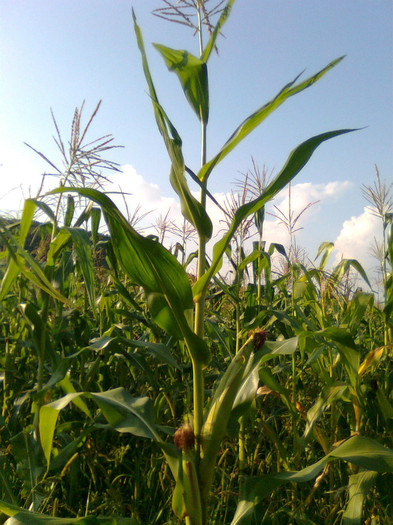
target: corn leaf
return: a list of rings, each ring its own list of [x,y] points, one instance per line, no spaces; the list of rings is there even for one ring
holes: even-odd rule
[[[0,237],[4,242],[7,247],[9,256],[9,263],[0,286],[0,302],[6,295],[11,288],[15,280],[19,273],[23,274],[29,281],[55,299],[60,301],[72,307],[71,301],[56,290],[53,286],[43,270],[32,255],[19,244],[16,238],[11,235],[6,229],[0,230]]]
[[[204,62],[207,62],[212,52],[216,45],[216,41],[219,34],[230,13],[235,0],[228,0],[227,4],[222,11],[218,20],[216,24],[204,49],[201,57]]]
[[[289,482],[306,482],[316,477],[322,470],[327,463],[335,459],[340,459],[354,464],[364,469],[375,472],[393,472],[393,450],[389,449],[372,439],[357,435],[346,440],[317,462],[299,471],[287,471],[251,478],[245,483],[240,500],[233,519],[230,525],[243,525],[247,524],[255,509],[256,505],[266,497],[274,490],[283,484]]]
[[[20,260],[16,260],[16,254],[14,257],[10,257],[8,265],[0,286],[0,301],[4,298],[12,286],[20,272]],[[33,201],[29,199],[26,199],[24,205],[21,221],[20,220],[19,244],[23,247],[32,222],[35,209],[35,205]],[[0,231],[0,235],[5,241],[9,247],[9,242],[6,241],[12,236],[8,232],[7,227],[0,222],[0,226],[4,232]]]
[[[145,438],[149,438],[159,442],[160,438],[154,420],[154,412],[152,402],[148,397],[134,398],[124,388],[117,388],[109,391],[94,393],[88,393],[78,392],[70,393],[55,401],[40,407],[39,427],[41,444],[47,464],[47,469],[49,469],[55,429],[60,411],[67,407],[70,403],[82,398],[92,398],[98,405],[109,424],[116,430],[121,433],[130,433],[137,436]]]
[[[149,238],[142,236],[135,231],[111,200],[104,194],[96,190],[84,188],[58,188],[51,193],[59,193],[69,191],[76,192],[90,199],[100,205],[113,240],[113,247],[117,260],[132,282],[143,287],[147,296],[148,305],[154,319],[159,326],[178,339],[185,339],[192,358],[206,365],[209,359],[209,351],[206,343],[191,330],[189,323],[189,319],[192,315],[193,304],[192,293],[187,274],[175,257],[159,243]]]
[[[222,262],[222,258],[228,246],[238,227],[245,218],[257,212],[295,177],[306,164],[317,147],[325,141],[337,136],[353,131],[349,129],[344,129],[325,133],[314,137],[302,143],[292,151],[286,163],[275,179],[268,185],[264,193],[259,197],[241,206],[236,212],[232,222],[226,234],[215,245],[213,251],[213,259],[209,269],[195,284],[193,288],[194,300],[198,300],[207,288],[209,282],[213,275],[220,269]]]
[[[362,471],[349,477],[348,492],[349,500],[343,516],[342,525],[360,525],[361,523],[363,511],[363,503],[377,477],[377,472],[369,471]]]
[[[202,60],[196,57],[184,50],[175,50],[159,44],[154,44],[154,46],[160,53],[164,59],[169,70],[175,72],[179,79],[187,99],[200,120],[205,124],[208,122],[209,108],[208,79],[208,75],[206,63]]]
[[[71,236],[79,265],[83,275],[89,301],[93,312],[97,311],[96,310],[95,283],[95,276],[91,250],[91,245],[88,233],[80,228],[67,227],[67,231]]]
[[[182,143],[181,139],[177,131],[169,119],[159,102],[150,72],[141,31],[137,23],[134,11],[133,12],[134,27],[138,45],[141,53],[143,68],[151,97],[157,125],[165,143],[172,165],[170,176],[170,180],[173,187],[179,197],[183,216],[194,226],[200,235],[206,239],[210,239],[212,232],[212,223],[205,209],[191,193],[185,177],[185,165],[181,149]]]
[[[74,518],[60,518],[42,514],[41,513],[29,511],[19,507],[0,500],[0,512],[11,517],[4,522],[4,525],[71,525],[75,524],[82,525],[140,525],[132,518],[123,518],[101,517],[89,516]]]
[[[342,276],[350,271],[351,267],[357,271],[370,288],[372,288],[366,273],[361,264],[357,260],[353,259],[344,259],[333,269],[333,276],[338,279],[341,279]]]
[[[324,68],[317,73],[297,85],[296,82],[300,75],[297,76],[293,81],[289,83],[270,101],[244,120],[227,141],[218,153],[208,162],[202,167],[198,174],[199,179],[203,182],[206,181],[215,166],[251,132],[289,97],[298,93],[304,90],[312,85],[316,82],[326,73],[341,61],[345,57],[340,57],[330,63]]]

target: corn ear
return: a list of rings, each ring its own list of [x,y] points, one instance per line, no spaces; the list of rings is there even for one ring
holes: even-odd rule
[[[227,430],[227,426],[235,397],[241,384],[246,367],[250,356],[255,345],[255,333],[248,338],[244,345],[233,359],[227,370],[221,379],[213,398],[202,429],[202,450],[200,468],[200,480],[203,493],[208,493],[212,481],[216,457]]]
[[[177,477],[176,486],[173,494],[172,503],[172,508],[176,516],[180,518],[188,518],[190,525],[202,525],[202,513],[201,500],[198,479],[195,466],[195,454],[190,450],[189,452],[182,452],[182,459],[179,463],[179,469]]]

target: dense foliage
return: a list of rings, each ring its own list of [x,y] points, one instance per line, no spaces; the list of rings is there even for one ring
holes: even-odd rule
[[[48,199],[26,201],[20,221],[1,221],[0,354],[1,403],[0,430],[0,511],[7,524],[61,523],[146,524],[230,525],[259,524],[391,524],[393,517],[392,385],[393,225],[391,214],[383,217],[384,241],[384,305],[377,304],[372,293],[350,288],[350,271],[356,271],[367,283],[367,277],[357,260],[344,260],[332,271],[326,270],[332,243],[321,244],[317,266],[309,266],[289,257],[283,246],[263,242],[264,206],[302,169],[320,143],[350,130],[331,131],[303,142],[290,155],[281,172],[252,199],[241,202],[228,222],[228,230],[215,246],[211,262],[206,256],[206,245],[213,228],[206,211],[207,182],[216,164],[281,103],[314,83],[341,60],[334,61],[308,80],[288,84],[278,95],[243,122],[215,157],[207,162],[203,138],[201,171],[194,175],[184,162],[179,135],[158,101],[139,28],[134,15],[135,30],[157,122],[171,161],[171,182],[181,201],[183,214],[199,235],[197,276],[188,275],[188,245],[177,245],[171,252],[153,237],[140,235],[103,191],[98,191],[96,167],[113,169],[115,164],[99,160],[109,141],[98,141],[92,149],[83,148],[84,132],[79,134],[80,112],[74,118],[69,157],[59,137],[67,164],[60,187]],[[205,132],[208,119],[207,62],[233,2],[228,1],[199,57],[156,45],[169,67],[174,70]],[[249,251],[237,236],[245,220],[254,222],[258,239]],[[225,252],[236,274],[232,282],[225,282],[218,273]],[[188,188],[186,173],[199,183],[202,195],[198,201]],[[281,272],[274,271],[274,255],[279,254],[285,262]],[[98,233],[104,220],[110,234],[104,238]],[[37,210],[47,219],[32,222]],[[94,184],[85,184],[88,175]]]

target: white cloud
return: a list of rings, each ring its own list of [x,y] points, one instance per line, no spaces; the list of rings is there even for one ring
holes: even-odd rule
[[[181,216],[179,203],[174,198],[165,196],[159,186],[145,181],[142,175],[138,174],[133,166],[129,165],[123,165],[121,173],[112,174],[110,178],[111,183],[105,187],[105,191],[116,203],[121,209],[125,213],[124,199],[126,200],[127,206],[131,216],[139,205],[141,214],[148,213],[142,224],[144,227],[148,227],[155,222],[158,217],[165,216],[169,209],[172,220],[178,220]],[[119,195],[111,194],[111,192],[118,192],[121,191],[124,193],[124,198]]]
[[[343,196],[352,186],[352,183],[348,181],[334,181],[324,184],[314,184],[310,182],[291,185],[291,209],[295,217],[311,203],[318,201],[318,203],[307,210],[302,217],[302,224],[306,223],[311,220],[320,209],[324,202],[329,201],[336,200]],[[288,215],[289,203],[289,191],[286,187],[278,195],[274,203],[279,208]]]
[[[156,233],[152,225],[161,217],[168,215],[168,219],[180,225],[183,220],[177,198],[165,196],[160,186],[146,181],[142,175],[138,174],[133,166],[129,164],[122,166],[122,173],[112,173],[110,177],[111,183],[106,185],[105,191],[126,215],[125,199],[130,217],[140,207],[138,215],[147,214],[138,226],[144,228],[144,233]],[[344,222],[340,233],[335,242],[336,263],[342,258],[356,258],[367,267],[376,266],[369,253],[374,237],[378,236],[379,230],[378,220],[365,209],[363,213]],[[36,163],[29,165],[16,162],[12,164],[3,162],[0,171],[1,182],[0,207],[1,211],[20,210],[24,197],[35,195],[41,182],[42,165]],[[335,181],[324,184],[314,184],[310,182],[291,185],[291,208],[295,216],[303,210],[310,202],[319,201],[318,205],[312,207],[303,214],[297,226],[303,226],[315,219],[315,215],[321,212],[324,202],[335,200],[343,196],[353,185],[347,181]],[[263,238],[268,245],[273,242],[289,246],[289,236],[287,230],[277,218],[267,214],[265,217]],[[225,228],[222,211],[208,200],[208,212],[214,225],[214,231],[211,246],[224,234]],[[288,188],[278,194],[273,203],[287,214],[289,202],[288,197]],[[222,206],[229,195],[229,193],[215,193],[214,196]],[[46,185],[53,187],[58,183],[49,177]],[[167,235],[166,240],[168,244],[175,242],[174,236]],[[124,192],[124,198],[116,193],[120,191]],[[272,212],[272,202],[268,206]]]
[[[336,265],[342,258],[349,259],[357,259],[363,265],[365,269],[369,271],[377,266],[377,261],[370,253],[374,243],[374,239],[380,239],[381,235],[381,223],[379,219],[373,215],[366,206],[361,215],[352,217],[348,220],[344,221],[340,233],[334,243],[335,259]]]
[[[2,155],[0,161],[1,161],[0,170],[0,212],[16,214],[23,208],[23,201],[27,198],[36,196],[42,181],[42,171],[40,168],[40,163],[35,160],[27,161],[26,157],[21,157],[17,155],[13,155],[11,151],[7,151],[7,155]]]

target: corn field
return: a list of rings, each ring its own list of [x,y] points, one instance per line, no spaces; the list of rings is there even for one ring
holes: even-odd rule
[[[63,140],[54,117],[61,167],[36,150],[59,174],[59,187],[48,194],[26,200],[19,220],[0,218],[0,393],[0,518],[4,524],[201,525],[356,525],[387,525],[393,523],[393,368],[392,364],[393,252],[393,221],[391,189],[381,182],[378,171],[375,186],[363,188],[380,219],[383,238],[381,249],[383,301],[351,283],[355,273],[368,290],[369,278],[357,260],[343,260],[333,268],[328,261],[334,244],[322,241],[314,265],[294,257],[293,247],[265,243],[263,229],[266,205],[293,180],[324,142],[357,130],[347,129],[328,131],[304,141],[292,151],[274,178],[260,177],[254,164],[255,177],[244,181],[243,192],[224,208],[226,228],[210,252],[212,225],[206,203],[214,198],[207,186],[217,164],[288,98],[309,88],[343,60],[339,57],[305,80],[298,76],[227,135],[228,140],[214,156],[207,159],[207,133],[209,117],[208,63],[235,0],[216,2],[184,0],[157,10],[156,15],[191,26],[199,38],[200,56],[155,44],[169,70],[175,73],[201,127],[201,169],[194,174],[183,157],[181,137],[160,103],[137,18],[133,11],[133,24],[155,119],[170,159],[170,180],[180,202],[185,224],[177,226],[181,241],[167,248],[157,235],[142,235],[137,228],[137,216],[125,217],[104,190],[104,182],[118,166],[107,158],[114,146],[110,135],[88,143],[84,139],[99,106],[83,129],[81,125],[82,108],[75,111],[69,142]],[[220,273],[224,258],[232,269],[232,280],[224,279]],[[199,185],[199,198],[190,190],[189,181]],[[190,251],[190,238],[196,238],[197,250]],[[289,226],[294,232],[297,218],[290,217]],[[244,242],[252,228],[254,242]]]

